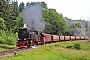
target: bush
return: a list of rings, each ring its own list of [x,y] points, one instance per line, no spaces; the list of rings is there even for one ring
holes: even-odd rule
[[[72,48],[74,46],[70,45],[67,45],[66,48]]]
[[[6,29],[6,26],[4,22],[5,22],[4,19],[0,17],[0,29]]]
[[[0,35],[0,43],[4,43],[5,41]]]
[[[0,30],[0,43],[4,44],[15,45],[17,40],[18,34],[16,33],[14,34],[13,32],[9,31]]]
[[[74,49],[80,50],[81,48],[80,43],[75,43],[74,45]]]
[[[58,44],[53,45],[59,47],[61,46]]]

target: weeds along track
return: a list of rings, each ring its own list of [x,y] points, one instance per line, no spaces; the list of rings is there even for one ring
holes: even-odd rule
[[[9,56],[13,56],[20,52],[23,52],[34,49],[35,48],[39,48],[41,46],[33,46],[32,48],[24,49],[26,48],[20,49],[16,48],[3,51],[0,52],[0,58],[3,58]]]

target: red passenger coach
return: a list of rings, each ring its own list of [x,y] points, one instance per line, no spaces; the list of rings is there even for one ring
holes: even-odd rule
[[[60,41],[63,41],[64,40],[64,36],[60,36]]]
[[[80,36],[79,38],[77,35],[75,40],[80,40]]]
[[[64,36],[64,40],[68,41],[72,39],[71,38],[70,36]]]
[[[88,40],[90,38],[86,37],[85,36],[85,40]]]
[[[52,39],[50,34],[43,34],[44,36],[44,40],[43,38],[44,42],[48,42],[46,43],[51,42]]]
[[[59,40],[59,36],[57,35],[52,35],[53,37],[53,42],[58,42]]]
[[[84,37],[79,38],[82,40],[84,40]]]
[[[70,36],[71,38],[71,40],[75,40],[75,36]]]

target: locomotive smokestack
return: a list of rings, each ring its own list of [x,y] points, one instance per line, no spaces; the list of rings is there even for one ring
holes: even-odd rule
[[[23,28],[27,28],[27,24],[25,22]]]

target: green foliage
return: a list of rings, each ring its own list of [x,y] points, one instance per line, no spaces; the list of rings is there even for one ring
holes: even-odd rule
[[[53,46],[60,47],[60,44],[56,43],[58,44],[56,44]]]
[[[74,44],[72,41],[72,44],[67,42],[68,43],[65,42],[64,41],[62,46],[62,42],[60,45],[59,43],[55,44],[54,45],[54,46],[59,47],[67,48],[71,49],[75,49],[80,50],[81,48],[80,43],[75,42]],[[65,45],[63,44],[65,43]]]
[[[74,45],[74,49],[80,50],[81,48],[80,43],[75,43]]]
[[[4,23],[4,19],[2,18],[0,18],[0,29],[6,29],[6,27]]]
[[[66,48],[72,48],[74,46],[70,45],[67,45]]]
[[[15,48],[15,46],[4,44],[0,44],[0,48],[6,49],[10,49]]]
[[[44,16],[44,20],[48,23],[47,24],[45,28],[45,33],[55,34],[60,35],[65,35],[65,32],[67,32],[67,28],[65,20],[63,19],[63,15],[58,13],[57,12],[55,9],[47,9],[45,12],[43,18]]]
[[[4,44],[0,44],[0,51],[3,51],[8,49],[12,49],[16,47],[15,45],[10,45]]]
[[[58,46],[66,48],[73,49],[81,50],[81,48],[80,43],[75,42],[75,43],[70,44],[72,43],[68,44],[68,42],[66,46],[62,46],[61,44],[58,44]]]
[[[19,16],[16,18],[15,23],[16,25],[14,27],[14,32],[18,32],[19,29],[23,27],[23,22],[22,13],[19,13]]]
[[[26,6],[30,6],[31,4],[32,3],[28,2],[27,1]]]
[[[77,28],[81,28],[81,27],[80,23],[77,23],[72,25],[74,29]]]
[[[22,12],[24,8],[24,3],[22,3],[24,2],[20,3],[19,8],[19,12]]]
[[[12,1],[10,4],[10,0],[6,1],[8,0],[0,0],[0,8],[3,8],[1,9],[0,10],[0,17],[4,19],[6,27],[10,32],[11,29],[12,31],[15,24],[14,20],[16,20],[16,18],[18,15],[19,11],[18,6],[18,2],[16,1]]]
[[[0,43],[4,44],[15,45],[18,37],[18,34],[16,32],[15,34],[10,31],[8,31],[0,30]]]
[[[45,9],[49,9],[47,7],[47,4],[44,2],[41,2],[41,6]]]
[[[8,3],[6,0],[0,0],[0,17],[6,20],[8,19],[8,15],[9,11],[8,13],[9,8]]]
[[[0,51],[7,50],[5,49],[0,47]]]
[[[35,4],[40,4],[40,2],[28,2],[27,1],[26,6],[37,5]]]
[[[40,2],[39,1],[37,2],[27,2],[26,5],[27,6],[35,5],[38,4],[42,6],[42,8],[46,9],[44,10],[48,9],[47,6],[47,5],[44,1]]]
[[[73,27],[75,30],[76,27],[74,23]]]

